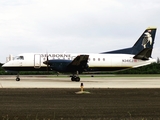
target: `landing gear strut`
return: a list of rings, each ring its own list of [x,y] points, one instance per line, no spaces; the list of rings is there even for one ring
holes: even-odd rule
[[[74,81],[79,82],[80,80],[79,73],[78,70],[76,76],[74,73],[71,77],[71,81]]]
[[[19,72],[18,72],[16,77],[16,81],[20,81],[19,74]]]

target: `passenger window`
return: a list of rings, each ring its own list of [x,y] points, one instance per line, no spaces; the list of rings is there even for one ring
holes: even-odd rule
[[[93,61],[95,61],[95,58],[93,58]]]
[[[100,61],[100,58],[98,58],[98,61]]]
[[[103,58],[103,61],[105,61],[105,58]]]

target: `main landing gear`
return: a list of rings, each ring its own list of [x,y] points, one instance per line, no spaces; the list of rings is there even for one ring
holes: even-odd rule
[[[77,70],[77,74],[75,75],[74,73],[71,77],[71,81],[74,81],[79,82],[80,80],[79,74]]]
[[[20,73],[17,73],[16,80],[16,81],[20,81],[19,74]]]
[[[71,81],[74,81],[79,82],[80,81],[80,77],[76,76],[72,76],[71,79]]]

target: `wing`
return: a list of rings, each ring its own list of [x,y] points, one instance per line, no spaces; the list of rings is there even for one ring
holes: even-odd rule
[[[78,56],[66,67],[72,71],[83,71],[88,67],[87,63],[88,61],[89,55],[80,55]]]

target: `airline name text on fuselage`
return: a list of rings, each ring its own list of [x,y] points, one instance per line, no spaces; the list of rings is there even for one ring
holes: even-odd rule
[[[47,57],[60,58],[67,58],[72,56],[69,54],[41,54],[41,57],[45,57],[49,56]]]

